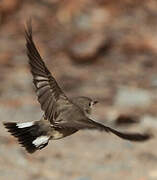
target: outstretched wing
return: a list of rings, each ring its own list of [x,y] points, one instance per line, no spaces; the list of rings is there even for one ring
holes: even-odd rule
[[[151,134],[147,134],[135,133],[121,132],[110,127],[104,125],[100,123],[94,121],[88,118],[84,118],[84,119],[77,121],[63,122],[65,121],[60,122],[57,124],[55,125],[62,128],[73,128],[77,130],[86,129],[93,129],[101,131],[104,131],[110,133],[110,132],[123,139],[125,139],[131,141],[145,141],[151,138],[152,136]]]
[[[25,31],[26,45],[27,51],[27,55],[29,59],[30,69],[31,67],[31,72],[33,76],[33,82],[35,86],[37,95],[38,96],[38,100],[41,105],[41,109],[45,112],[46,119],[47,119],[51,122],[53,122],[54,108],[56,108],[56,103],[58,99],[62,99],[62,103],[66,102],[67,104],[68,99],[61,89],[58,85],[56,81],[47,68],[38,51],[33,41],[32,34],[32,29],[31,22],[28,22]]]

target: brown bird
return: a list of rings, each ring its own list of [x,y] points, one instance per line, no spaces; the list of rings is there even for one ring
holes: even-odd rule
[[[66,137],[80,130],[90,129],[93,130],[98,130],[104,132],[110,132],[118,136],[123,139],[131,141],[144,141],[149,139],[152,135],[145,134],[121,132],[110,127],[104,125],[100,123],[96,122],[89,118],[90,113],[92,108],[97,102],[87,97],[82,97],[84,96],[73,98],[71,99],[67,97],[59,86],[55,79],[47,68],[38,51],[33,40],[32,33],[32,27],[29,21],[25,30],[26,46],[27,50],[27,54],[29,61],[31,72],[33,76],[33,83],[34,83],[38,100],[44,113],[43,117],[38,121],[20,123],[12,122],[5,122],[4,125],[12,135],[16,137],[21,145],[30,153],[43,148],[48,144],[49,140],[54,140]]]

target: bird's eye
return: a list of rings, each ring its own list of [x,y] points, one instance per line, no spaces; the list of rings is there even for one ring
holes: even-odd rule
[[[91,106],[91,103],[89,103],[89,106]]]

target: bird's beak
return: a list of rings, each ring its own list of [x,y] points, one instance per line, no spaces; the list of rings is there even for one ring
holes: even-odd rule
[[[98,103],[98,101],[94,101],[93,103],[94,105]]]

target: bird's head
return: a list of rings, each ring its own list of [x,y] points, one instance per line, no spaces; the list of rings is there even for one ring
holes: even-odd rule
[[[73,103],[80,107],[85,113],[85,114],[90,115],[93,107],[95,107],[93,106],[99,102],[95,100],[92,100],[92,99],[88,97],[80,96],[81,97],[76,97],[71,99]]]

